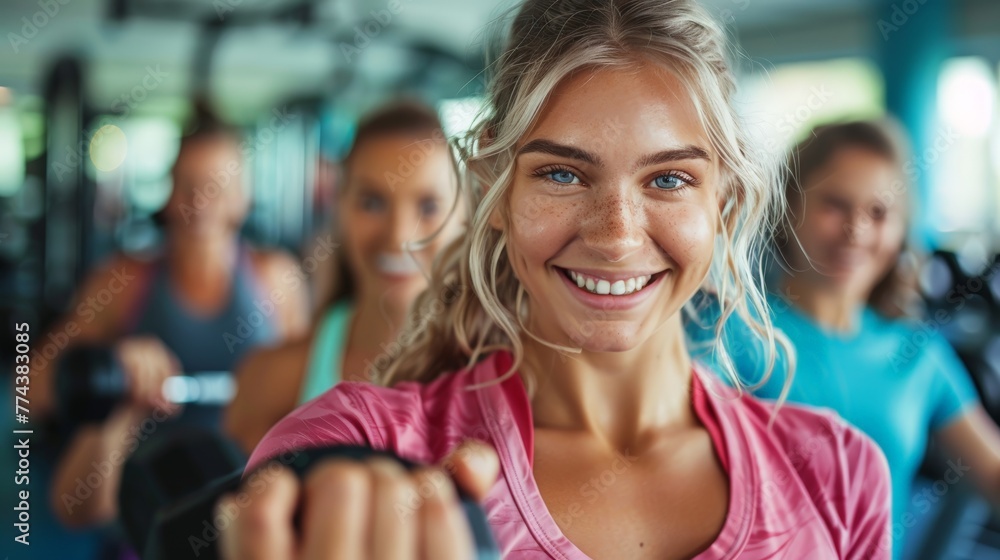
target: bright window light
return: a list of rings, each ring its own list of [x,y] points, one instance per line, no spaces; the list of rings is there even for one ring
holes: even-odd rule
[[[976,57],[951,59],[944,67],[939,79],[938,94],[938,110],[943,125],[952,127],[960,135],[972,137],[985,137],[991,129],[995,114],[996,86],[993,80],[989,66],[984,59]]]

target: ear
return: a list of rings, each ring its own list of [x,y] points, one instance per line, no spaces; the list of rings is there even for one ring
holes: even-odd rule
[[[503,231],[506,229],[506,221],[503,214],[502,201],[490,214],[488,221],[490,225],[494,230]]]
[[[488,222],[493,229],[499,231],[504,231],[506,228],[506,223],[505,208],[503,207],[504,201],[500,201],[489,215]],[[495,125],[492,123],[485,123],[481,130],[477,142],[480,149],[490,146],[493,142],[495,138]],[[484,193],[491,187],[483,183],[482,188]]]
[[[727,188],[724,188],[719,190],[717,197],[717,206],[718,210],[716,228],[716,233],[721,235],[724,231],[724,224],[727,207],[732,204],[735,204],[735,199],[731,189]]]

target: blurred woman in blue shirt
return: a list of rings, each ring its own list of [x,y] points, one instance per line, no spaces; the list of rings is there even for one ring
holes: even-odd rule
[[[744,381],[762,383],[756,395],[777,400],[787,390],[788,401],[831,408],[872,437],[885,452],[893,478],[893,557],[900,557],[903,536],[940,497],[936,488],[933,496],[911,495],[913,483],[931,436],[936,436],[950,454],[946,482],[949,486],[968,475],[994,504],[1000,502],[1000,432],[980,404],[968,373],[949,345],[937,332],[937,325],[907,320],[914,301],[913,259],[906,247],[910,200],[905,169],[908,154],[901,134],[892,123],[880,121],[818,126],[791,154],[786,184],[789,216],[786,229],[778,235],[777,249],[785,264],[769,298],[774,324],[789,338],[797,353],[793,364],[784,353],[769,376],[763,374],[762,350],[746,342],[755,339],[730,320],[726,327],[732,363]],[[689,328],[694,339],[704,339],[707,332],[692,324]],[[708,356],[709,361],[725,360],[717,356]]]

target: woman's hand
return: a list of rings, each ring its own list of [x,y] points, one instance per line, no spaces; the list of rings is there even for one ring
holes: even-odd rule
[[[464,443],[439,465],[410,471],[391,459],[376,458],[363,462],[341,459],[329,459],[318,464],[300,481],[292,471],[283,467],[260,488],[260,484],[244,484],[242,491],[250,498],[242,500],[243,509],[232,494],[223,497],[217,504],[216,517],[226,515],[234,519],[221,533],[221,548],[224,559],[245,559],[387,559],[467,560],[475,558],[474,542],[454,484],[478,501],[483,499],[496,480],[499,470],[497,454],[486,444],[471,440]],[[299,511],[300,527],[297,531],[292,522]]]
[[[114,346],[114,352],[125,374],[129,400],[129,404],[148,409],[159,408],[171,413],[176,412],[180,407],[167,401],[163,391],[164,382],[170,377],[181,373],[179,360],[171,350],[157,337],[131,337],[122,340]]]

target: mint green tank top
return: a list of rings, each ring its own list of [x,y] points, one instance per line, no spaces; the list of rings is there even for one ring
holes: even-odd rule
[[[350,301],[344,300],[332,306],[322,317],[310,349],[310,355],[305,377],[302,384],[298,402],[300,405],[324,393],[341,380],[344,351],[348,336],[353,307]]]

